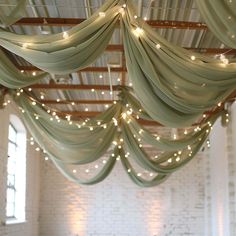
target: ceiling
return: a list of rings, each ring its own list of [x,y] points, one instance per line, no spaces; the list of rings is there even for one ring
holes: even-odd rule
[[[27,89],[30,94],[40,100],[48,106],[60,111],[64,114],[71,114],[75,119],[91,117],[104,110],[116,100],[118,91],[116,85],[120,85],[133,86],[127,75],[125,63],[125,57],[123,49],[121,33],[119,26],[117,26],[110,43],[103,55],[87,68],[78,72],[66,75],[51,75],[38,84],[34,85]],[[170,42],[179,46],[203,53],[207,53],[214,58],[221,53],[226,53],[227,57],[235,57],[236,51],[225,48],[223,44],[208,30],[201,17],[198,11],[194,0],[134,0],[136,3],[138,15],[144,18],[156,30],[165,38]],[[61,32],[67,30],[90,16],[101,6],[104,1],[100,0],[28,0],[27,7],[27,16],[19,21],[8,29],[19,34],[49,34]],[[6,51],[8,56],[17,67],[24,73],[39,73],[39,70],[21,58]],[[7,15],[16,4],[16,1],[0,0],[0,11]],[[108,72],[110,68],[111,73]]]

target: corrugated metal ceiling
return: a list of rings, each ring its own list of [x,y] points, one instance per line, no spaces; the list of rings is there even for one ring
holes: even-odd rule
[[[88,18],[96,10],[101,6],[104,1],[100,0],[28,0],[27,9],[27,17],[34,17],[67,18]],[[195,0],[135,0],[138,7],[138,15],[145,17],[149,20],[180,21],[199,22],[203,22],[195,4]],[[157,29],[158,32],[169,41],[182,47],[203,48],[220,48],[225,47],[213,35],[210,31],[205,30],[175,29]],[[117,100],[116,91],[112,97],[108,91],[92,91],[88,90],[67,92],[51,90],[49,91],[44,90],[40,91],[33,91],[38,97],[43,93],[47,99],[60,99],[83,100],[87,99],[94,100],[110,99],[113,98]],[[65,76],[52,75],[56,83],[66,83],[96,85],[109,85],[109,77],[108,73],[89,72],[83,72]],[[9,28],[14,32],[21,34],[47,34],[56,33],[67,30],[68,27],[31,26],[21,26],[15,25]],[[107,67],[110,63],[118,65],[122,68],[122,52],[110,52],[106,51],[92,66],[99,67]],[[107,108],[103,105],[57,105],[55,108],[62,110],[79,110],[84,111],[87,107],[89,111],[102,111]],[[0,12],[8,14],[17,1],[10,1],[0,0]],[[121,39],[121,34],[118,27],[115,31],[110,44],[122,44]],[[121,73],[112,73],[112,84],[116,85],[120,84]],[[29,65],[26,61],[17,56],[14,56],[19,65]],[[127,77],[126,84],[127,86],[130,82]],[[47,79],[40,83],[49,83]]]

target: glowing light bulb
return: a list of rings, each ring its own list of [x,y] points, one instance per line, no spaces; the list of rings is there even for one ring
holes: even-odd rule
[[[99,16],[101,17],[105,17],[106,16],[105,12],[99,12]]]
[[[64,39],[68,39],[69,38],[69,34],[67,32],[63,32],[63,37]]]
[[[195,60],[196,58],[193,54],[191,57],[191,60]]]
[[[126,112],[122,113],[122,118],[125,119],[127,118],[127,114],[125,113]]]
[[[140,37],[140,34],[141,36],[144,32],[142,28],[138,27],[133,31],[135,35],[135,36]]]

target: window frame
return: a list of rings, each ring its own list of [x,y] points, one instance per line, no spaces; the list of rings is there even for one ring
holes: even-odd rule
[[[27,144],[27,135],[26,130],[23,124],[16,114],[11,114],[9,119],[7,144],[8,144],[7,156],[8,156],[7,160],[6,187],[6,196],[5,215],[6,219],[5,224],[17,224],[26,222],[26,209],[25,211],[26,203],[26,166]],[[12,191],[12,193],[9,192]],[[9,208],[12,207],[12,209]]]

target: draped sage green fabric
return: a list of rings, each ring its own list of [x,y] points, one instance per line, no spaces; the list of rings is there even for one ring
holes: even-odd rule
[[[151,133],[138,122],[140,118],[152,121],[158,121],[169,127],[186,127],[196,122],[203,112],[210,109],[227,97],[236,87],[236,65],[233,61],[228,65],[214,59],[210,59],[201,55],[187,51],[169,43],[158,34],[141,19],[135,19],[135,11],[131,1],[127,1],[127,6],[122,8],[123,0],[108,0],[93,16],[79,25],[63,33],[51,35],[34,36],[18,35],[4,30],[0,31],[0,45],[22,57],[34,65],[48,72],[62,74],[82,69],[92,63],[105,49],[110,40],[117,22],[121,19],[128,73],[133,85],[134,90],[122,88],[119,96],[120,100],[98,116],[88,121],[76,122],[63,119],[58,111],[47,109],[38,101],[24,93],[18,93],[14,90],[8,89],[22,113],[22,119],[34,138],[59,170],[68,178],[76,183],[88,185],[98,183],[108,176],[117,161],[121,160],[125,171],[133,182],[142,187],[150,187],[161,183],[165,180],[174,172],[189,162],[199,150],[205,142],[216,119],[223,114],[223,120],[228,119],[225,113],[218,113],[206,119],[197,127],[190,128],[187,134],[175,140]],[[0,51],[0,84],[9,88],[20,88],[34,83],[47,74],[42,74],[36,77],[28,76],[20,73],[5,55]],[[112,152],[97,174],[88,179],[83,179],[72,173],[71,166],[90,164],[101,160],[104,155]],[[133,166],[137,166],[149,173],[151,178],[143,178]],[[146,144],[161,155],[151,156],[146,149]]]
[[[27,0],[18,0],[17,3],[17,4],[14,8],[10,13],[9,15],[4,15],[2,12],[0,15],[0,26],[1,24],[4,28],[5,27],[9,26],[14,23],[20,19],[25,15],[25,11]]]
[[[0,32],[0,45],[12,52],[22,57],[35,66],[47,72],[58,74],[64,74],[79,70],[89,65],[97,59],[103,52],[107,46],[110,40],[116,25],[120,17],[120,12],[122,0],[108,0],[105,4],[88,19],[67,31],[67,32],[49,35],[20,35],[2,30]],[[102,15],[98,14],[102,11]]]
[[[33,76],[22,73],[21,73],[2,51],[0,49],[0,84],[8,88],[16,88],[14,89],[25,87],[35,83],[41,79],[46,77],[47,75],[47,73],[40,73],[39,75]]]
[[[236,26],[235,28],[236,20],[236,3],[235,1],[225,0],[218,1],[212,0],[196,0],[196,3],[201,15],[204,19],[207,25],[217,38],[226,45],[232,48],[236,48]]]
[[[236,86],[236,65],[234,61],[227,66],[218,60],[210,59],[199,54],[194,53],[195,58],[191,59],[193,53],[169,43],[157,33],[140,18],[134,19],[135,13],[132,4],[128,1],[128,6],[124,15],[122,28],[124,41],[126,61],[129,77],[132,81],[134,90],[142,105],[145,110],[153,119],[158,121],[167,126],[176,127],[183,127],[191,125],[201,116],[203,112],[210,109],[225,98],[235,90]]]
[[[68,178],[76,183],[85,184],[94,184],[100,182],[110,173],[116,162],[116,158],[121,159],[125,171],[136,184],[145,187],[150,187],[161,183],[172,173],[190,161],[200,148],[207,138],[211,128],[219,114],[215,114],[198,127],[189,131],[184,137],[174,140],[154,135],[144,128],[134,119],[137,115],[133,106],[127,102],[126,98],[132,98],[133,102],[132,104],[136,104],[136,109],[140,108],[140,104],[130,92],[129,90],[123,89],[118,96],[122,99],[98,116],[86,122],[70,122],[59,117],[59,113],[49,110],[46,111],[39,102],[23,93],[19,97],[13,89],[10,93],[19,107],[20,107],[23,120],[26,126],[34,138],[60,171]],[[106,152],[114,150],[100,171],[93,177],[89,179],[81,179],[69,169],[70,165],[82,165],[98,161]],[[153,173],[154,177],[148,180],[143,178],[138,175],[131,163],[131,159],[143,169]],[[164,152],[154,159],[148,155],[139,143],[150,145],[158,150],[162,150]]]

